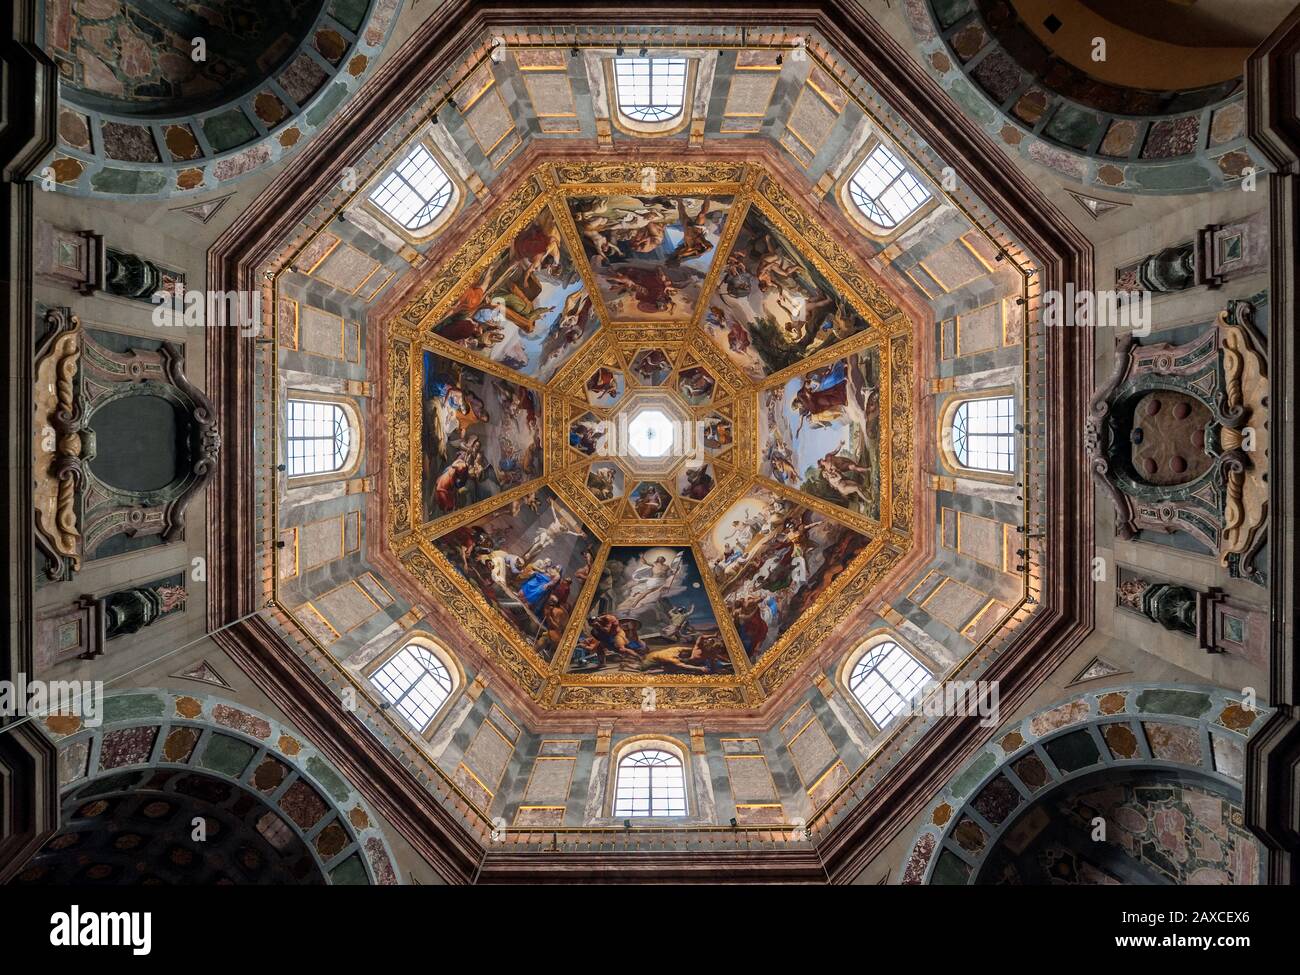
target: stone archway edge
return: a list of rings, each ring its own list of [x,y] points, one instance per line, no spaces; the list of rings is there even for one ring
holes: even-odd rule
[[[235,783],[277,808],[299,833],[331,883],[356,882],[355,870],[336,873],[355,853],[364,868],[364,884],[395,885],[401,883],[389,844],[380,829],[375,815],[356,788],[295,729],[249,708],[214,695],[149,688],[134,688],[104,696],[102,723],[89,728],[79,716],[49,715],[37,724],[58,746],[58,784],[61,792],[103,775],[144,767],[191,768]],[[330,822],[339,822],[351,840],[341,851],[322,858],[312,839]],[[236,752],[247,756],[242,763],[230,760],[228,747],[220,758],[206,751],[212,736],[218,734],[249,746]],[[268,758],[287,766],[289,773],[264,785],[256,776]],[[319,804],[327,810],[308,822],[308,811]]]
[[[903,866],[900,884],[965,883],[976,877],[987,853],[1023,809],[1054,786],[1104,768],[1122,771],[1125,767],[1164,768],[1193,771],[1214,778],[1240,794],[1244,778],[1246,742],[1267,720],[1274,710],[1260,705],[1248,710],[1239,693],[1209,686],[1162,683],[1140,683],[1086,691],[1044,708],[1004,727],[953,777],[928,808]],[[964,845],[952,836],[960,825],[964,827]],[[1072,748],[1061,740],[1080,733],[1088,737],[1071,739]],[[1096,751],[1095,759],[1087,761],[1088,742]],[[1059,753],[1054,760],[1048,746]],[[1083,752],[1068,760],[1064,755]]]

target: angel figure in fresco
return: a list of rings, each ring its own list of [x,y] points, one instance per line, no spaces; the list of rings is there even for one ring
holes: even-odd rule
[[[531,544],[523,556],[524,560],[528,561],[548,547],[567,535],[571,535],[581,538],[584,533],[583,525],[579,520],[557,504],[550,504],[551,522],[537,529]]]
[[[671,563],[661,554],[652,563],[643,555],[639,559],[642,564],[632,572],[632,583],[618,608],[619,613],[630,614],[669,596],[673,587],[685,569],[684,554],[680,551],[675,554]]]
[[[846,500],[856,496],[865,506],[871,503],[861,488],[866,483],[863,476],[870,473],[870,468],[859,464],[835,451],[832,451],[817,461],[817,467],[829,486],[842,498]]]
[[[602,365],[588,381],[586,385],[587,390],[597,398],[613,398],[618,396],[617,374],[611,369]]]
[[[511,503],[510,512],[512,517],[518,514],[525,507],[535,513],[540,511],[541,501],[536,491],[532,491],[525,495],[516,499]]]

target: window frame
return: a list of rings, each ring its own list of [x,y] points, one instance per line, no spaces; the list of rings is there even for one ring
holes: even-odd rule
[[[284,475],[289,485],[294,487],[350,478],[358,471],[364,452],[364,428],[357,405],[347,397],[307,390],[291,389],[286,392],[282,411],[283,423],[280,433],[279,445],[285,469]],[[333,470],[298,473],[290,473],[290,443],[301,438],[293,437],[290,428],[290,410],[293,403],[330,406],[338,409],[348,423],[348,450],[341,465]]]
[[[692,767],[689,750],[673,738],[660,735],[637,735],[624,740],[611,749],[606,798],[603,804],[607,818],[619,822],[630,819],[636,822],[651,824],[670,823],[674,825],[691,822],[695,805]],[[644,751],[658,751],[666,753],[677,760],[682,774],[684,812],[680,814],[664,815],[630,815],[617,813],[619,776],[624,760]]]
[[[840,683],[857,712],[868,728],[876,732],[881,732],[908,712],[906,708],[893,714],[882,723],[870,713],[854,689],[853,677],[861,662],[876,649],[887,644],[898,647],[908,658],[925,672],[927,678],[913,690],[914,700],[919,691],[939,681],[939,669],[934,660],[918,651],[912,644],[890,629],[879,629],[871,633],[852,651],[846,655],[840,669]]]
[[[844,169],[839,180],[838,193],[842,210],[869,236],[882,241],[898,238],[939,205],[941,195],[928,177],[916,168],[892,142],[877,134],[870,136]],[[895,159],[902,168],[900,174],[892,179],[886,188],[909,173],[927,195],[927,199],[892,226],[886,227],[878,223],[862,210],[853,195],[853,186],[859,173],[877,149],[882,149]]]
[[[367,215],[381,222],[384,228],[408,243],[414,244],[426,241],[443,230],[463,205],[465,198],[465,187],[456,169],[438,147],[430,134],[426,130],[407,142],[397,154],[368,181],[355,198],[357,207]],[[448,181],[449,189],[448,201],[431,222],[415,229],[408,229],[371,197],[414,154],[420,150],[426,152]]]
[[[464,692],[466,681],[465,673],[458,659],[431,635],[423,631],[416,631],[405,635],[396,641],[391,648],[365,666],[362,671],[378,701],[383,702],[388,700],[375,681],[374,676],[405,650],[414,647],[427,651],[444,667],[451,682],[451,689],[423,728],[416,728],[407,717],[392,704],[383,710],[394,712],[398,724],[426,740],[430,739]]]
[[[618,60],[635,61],[641,59],[635,56],[609,57],[604,60],[604,73],[611,123],[623,133],[640,137],[658,137],[676,134],[689,126],[693,117],[694,101],[700,59],[680,53],[657,52],[644,60],[684,61],[686,66],[681,110],[671,118],[654,122],[642,121],[624,113],[619,97],[617,65]]]
[[[949,398],[938,412],[938,442],[944,465],[955,475],[974,479],[1006,484],[1013,484],[1022,468],[1023,459],[1021,455],[1022,443],[1020,433],[1015,429],[1019,422],[1019,394],[1013,386],[1003,386],[962,392]],[[958,411],[963,405],[982,400],[994,400],[1009,399],[1011,403],[1011,430],[1008,435],[1011,439],[1011,469],[1004,471],[971,466],[961,461],[957,452],[954,434],[954,425]]]

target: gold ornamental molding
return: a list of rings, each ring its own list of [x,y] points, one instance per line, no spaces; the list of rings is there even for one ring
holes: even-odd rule
[[[860,605],[911,545],[913,513],[912,322],[875,279],[760,166],[744,161],[664,161],[629,164],[545,164],[538,167],[440,266],[392,321],[386,348],[387,486],[385,537],[410,575],[530,698],[549,711],[692,711],[755,709],[796,674],[820,642]],[[874,418],[879,516],[774,480],[759,472],[769,444],[760,441],[765,394],[779,398],[797,381],[864,354],[877,363]],[[484,390],[494,383],[539,402],[540,474],[455,509],[427,512],[426,476],[450,477],[452,470],[426,472],[425,358],[431,355]],[[723,586],[704,543],[741,503],[798,513],[804,526],[825,525],[834,538],[861,538],[859,546],[767,643],[751,660]],[[704,215],[724,205],[725,220],[711,245],[710,265],[695,282],[695,304],[679,317],[612,316],[568,201],[576,197],[617,198],[626,209],[615,230],[640,227],[669,202],[684,198]],[[858,315],[859,330],[755,379],[717,331],[721,278],[752,209],[796,254],[779,269],[781,289],[809,282]],[[627,666],[590,671],[590,646],[578,657],[599,602],[612,556],[657,550],[679,553],[697,569],[699,596],[711,611],[721,643],[709,652],[726,660],[720,672],[691,673],[701,644],[681,646],[681,666],[645,651],[659,671]],[[450,317],[480,310],[500,268],[548,259],[514,247],[519,236],[553,227],[549,253],[581,279],[576,300],[589,301],[597,326],[573,342],[547,378],[521,371],[468,327],[465,343],[437,331]],[[506,549],[489,555],[503,579],[489,591],[466,575],[473,559],[489,560],[482,525],[508,525],[525,508],[552,519],[545,531],[594,539],[564,612],[518,601],[507,615],[505,578],[530,570],[527,559]],[[611,430],[640,404],[656,403],[719,438],[710,451],[643,469],[625,456],[602,455],[576,430],[580,424]],[[661,486],[668,502],[646,514],[631,495],[648,484]],[[504,299],[531,336],[529,295]],[[605,277],[622,273],[622,265],[602,266]],[[639,358],[649,354],[650,371],[638,372]],[[649,218],[632,208],[644,199]],[[538,635],[520,630],[525,617]]]

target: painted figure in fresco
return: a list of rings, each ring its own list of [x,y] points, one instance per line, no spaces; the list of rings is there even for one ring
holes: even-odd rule
[[[590,423],[578,421],[570,427],[569,441],[570,445],[588,456],[593,455],[598,448],[601,440],[605,435],[605,431],[599,423]]]
[[[721,635],[690,548],[631,547],[611,550],[570,665],[571,670],[590,672],[615,670],[640,673],[721,673],[730,671],[731,661],[723,645],[710,642]]]
[[[578,230],[593,250],[592,262],[595,266],[627,260],[633,254],[646,254],[656,251],[664,241],[667,227],[677,215],[673,202],[666,198],[654,197],[646,199],[630,196],[611,195],[597,199],[597,208],[575,213],[575,222]]]
[[[529,560],[536,554],[559,541],[568,534],[580,538],[584,535],[584,527],[580,521],[566,510],[556,505],[551,505],[551,520],[550,524],[537,528],[532,543],[522,558]]]
[[[438,477],[435,483],[435,494],[439,511],[444,513],[454,510],[457,506],[457,500],[459,489],[469,480],[469,461],[463,456],[458,456]]]
[[[478,370],[427,352],[425,358],[423,443],[424,469],[422,489],[425,517],[431,519],[471,504],[542,474],[542,447],[539,421],[540,401],[536,392],[500,379],[490,379]]]
[[[824,592],[868,543],[866,537],[825,516],[766,490],[758,490],[735,504],[723,521],[699,542],[748,656],[755,661],[820,593]]]
[[[632,496],[633,506],[638,516],[644,519],[656,519],[662,517],[666,511],[669,504],[669,499],[665,492],[656,484],[641,486]]]
[[[671,564],[665,556],[657,556],[652,563],[643,556],[639,557],[642,565],[634,571],[632,577],[633,583],[619,607],[620,612],[628,613],[642,607],[659,598],[669,590],[677,580],[684,568],[683,553],[677,552]]]
[[[720,286],[723,293],[732,298],[747,298],[752,291],[754,280],[748,269],[744,255],[738,249],[733,248],[726,261],[721,275]]]
[[[561,599],[553,592],[548,596],[542,611],[542,631],[535,642],[535,648],[540,656],[549,662],[552,658],[560,643],[570,615],[566,599]]]
[[[707,465],[693,468],[686,468],[685,473],[687,484],[681,491],[681,496],[690,500],[699,501],[704,499],[709,493],[714,485],[714,480],[708,471]]]
[[[561,580],[560,569],[547,559],[542,559],[535,563],[531,563],[521,571],[518,590],[520,597],[534,614],[539,613],[545,599]]]
[[[487,264],[476,280],[466,286],[442,320],[434,328],[436,334],[512,368],[519,369],[545,382],[559,366],[565,354],[595,329],[596,320],[583,310],[581,276],[565,251],[550,210],[544,210],[510,240],[510,244]]]
[[[732,201],[702,197],[635,196],[615,193],[605,196],[570,198],[572,215],[609,310],[619,316],[684,314],[694,306],[710,266]]]
[[[814,429],[826,426],[843,416],[848,396],[847,375],[848,369],[846,360],[839,360],[830,366],[807,374],[802,378],[801,385],[793,397],[792,404],[800,418],[799,430],[807,420]]]
[[[542,364],[546,365],[559,358],[581,341],[595,322],[593,307],[590,297],[584,291],[578,291],[568,296],[561,314],[544,340]]]
[[[749,333],[743,325],[718,305],[711,305],[705,316],[705,325],[710,329],[717,331],[726,337],[728,347],[731,351],[742,355],[748,351],[751,345]]]
[[[703,433],[703,439],[707,448],[717,450],[728,445],[732,442],[732,432],[730,424],[724,420],[717,418],[710,418],[706,421]]]
[[[683,239],[667,258],[669,265],[676,265],[685,260],[701,256],[712,250],[713,245],[706,234],[706,229],[717,229],[716,225],[708,219],[712,210],[712,201],[706,196],[695,218],[688,216],[683,200],[679,198],[676,202],[680,227]]]
[[[629,295],[635,299],[637,310],[648,314],[669,311],[673,308],[679,289],[672,281],[662,267],[650,268],[631,266],[607,273],[606,281],[615,295]]]
[[[611,467],[598,468],[594,467],[588,471],[587,486],[597,500],[604,501],[614,499],[616,488],[616,470]]]
[[[769,627],[763,613],[764,601],[761,595],[754,593],[738,594],[728,601],[739,636],[746,652],[751,659],[755,659],[766,641]]]
[[[560,234],[553,220],[537,219],[516,236],[512,244],[511,251],[523,281],[536,283],[538,270],[544,270],[555,276],[559,276],[561,272]]]
[[[875,517],[879,502],[880,397],[878,392],[879,350],[868,349],[790,379],[781,386],[763,391],[759,441],[764,444],[760,473],[836,505]]]
[[[870,505],[870,500],[863,491],[866,476],[870,474],[871,468],[856,463],[850,458],[833,451],[817,461],[817,468],[828,485],[841,497],[847,500],[856,497],[865,505]]]
[[[684,370],[679,377],[679,388],[684,397],[694,405],[706,402],[711,396],[715,386],[715,381],[705,370],[697,368]]]
[[[588,635],[578,643],[583,655],[593,657],[600,668],[606,667],[610,656],[619,658],[622,663],[629,663],[639,666],[646,646],[639,638],[639,625],[635,619],[622,619],[611,612],[588,619]]]
[[[509,384],[501,380],[496,380],[494,385],[498,392],[498,398],[501,403],[505,416],[510,419],[522,417],[529,427],[536,427],[538,422],[537,401],[535,396],[528,388],[521,385]]]
[[[437,329],[439,335],[468,349],[475,350],[487,349],[503,340],[506,334],[492,321],[482,321],[467,317],[452,318]]]
[[[596,544],[594,537],[544,488],[483,516],[477,522],[458,528],[434,540],[433,544],[472,585],[512,624],[520,636],[548,661],[554,654],[569,618],[577,592],[590,573]]]
[[[673,646],[648,652],[643,659],[643,669],[659,668],[667,672],[716,673],[729,661],[724,642],[719,634],[699,635],[690,646]]]
[[[671,606],[666,610],[667,621],[661,629],[660,634],[663,638],[675,642],[681,642],[691,631],[690,618],[696,608],[692,602],[683,606]]]
[[[618,385],[616,372],[607,367],[600,367],[587,382],[586,389],[597,398],[616,398],[618,394]]]
[[[640,353],[635,360],[632,367],[637,376],[647,385],[657,385],[661,383],[671,370],[671,364],[662,350],[654,349]]]

